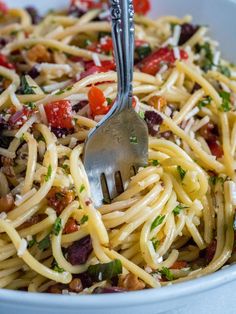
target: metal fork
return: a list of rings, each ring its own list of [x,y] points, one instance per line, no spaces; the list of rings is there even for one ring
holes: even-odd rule
[[[146,124],[134,110],[132,107],[132,89],[133,71],[134,49],[134,24],[133,19],[134,13],[132,0],[110,0],[111,6],[112,28],[112,33],[118,77],[118,95],[114,105],[110,111],[98,125],[90,133],[84,147],[84,163],[85,167],[91,187],[91,195],[96,207],[101,206],[104,202],[110,201],[124,190],[130,178],[139,167],[147,164],[148,154],[148,133]]]

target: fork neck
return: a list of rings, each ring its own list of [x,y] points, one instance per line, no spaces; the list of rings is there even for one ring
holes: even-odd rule
[[[118,97],[117,106],[116,110],[120,111],[127,107],[132,107],[132,88],[134,60],[134,23],[133,19],[134,15],[132,0],[110,0],[111,6],[112,30],[112,35],[113,39],[115,56],[117,69],[118,81]]]

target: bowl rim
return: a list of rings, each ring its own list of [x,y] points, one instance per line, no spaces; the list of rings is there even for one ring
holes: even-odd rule
[[[197,295],[208,290],[214,289],[236,280],[236,265],[232,265],[223,268],[215,273],[181,283],[175,284],[160,288],[153,288],[139,291],[124,293],[113,293],[111,298],[110,294],[90,295],[79,295],[74,296],[70,295],[58,295],[43,293],[32,293],[19,291],[15,291],[4,289],[0,289],[0,304],[6,304],[13,303],[16,305],[36,306],[51,308],[55,306],[69,310],[78,307],[88,309],[109,308],[117,306],[121,308],[129,306],[135,306],[147,304],[157,303],[178,299],[185,298],[194,294]]]

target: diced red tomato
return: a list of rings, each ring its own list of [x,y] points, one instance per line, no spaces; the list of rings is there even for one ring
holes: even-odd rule
[[[160,49],[154,52],[142,60],[138,65],[139,69],[143,72],[152,75],[154,75],[160,70],[162,63],[168,63],[169,65],[173,65],[176,60],[173,49],[169,48],[160,48]],[[188,59],[188,54],[182,49],[180,49],[180,56],[181,60],[185,60]]]
[[[69,234],[77,231],[78,230],[78,226],[75,219],[73,218],[69,218],[64,228],[63,233],[65,234]]]
[[[11,127],[16,128],[20,128],[28,119],[31,115],[33,111],[25,107],[23,107],[23,109],[14,113],[9,119],[8,122]]]
[[[7,67],[5,68],[11,69],[15,69],[15,66],[9,62],[6,56],[2,54],[0,54],[0,66]]]
[[[135,13],[140,14],[144,14],[144,15],[146,14],[150,11],[151,7],[149,0],[133,0],[134,9]]]
[[[188,267],[188,266],[187,262],[183,261],[177,261],[169,268],[174,269],[180,269]]]
[[[81,79],[82,79],[90,75],[98,73],[106,73],[106,72],[115,70],[116,67],[114,62],[112,61],[101,61],[101,66],[96,66],[93,61],[92,61],[85,63],[85,71],[81,73],[80,78]]]
[[[91,113],[93,117],[97,115],[103,115],[107,114],[111,107],[106,104],[106,99],[104,94],[102,90],[101,90],[95,86],[92,86],[89,91],[88,96]]]
[[[113,51],[113,42],[111,37],[107,36],[106,36],[102,38],[101,37],[100,42],[96,42],[98,41],[92,43],[86,47],[88,50],[99,53],[109,53]]]
[[[222,147],[216,139],[214,139],[207,141],[207,142],[212,154],[213,155],[217,158],[221,158],[224,154],[223,149]]]
[[[0,14],[4,14],[3,15],[7,14],[9,10],[8,7],[5,2],[1,1],[0,2]]]
[[[45,108],[46,115],[49,123],[52,127],[59,128],[66,128],[70,129],[73,128],[72,119],[72,106],[69,100],[60,100],[56,101],[46,104],[44,108]]]

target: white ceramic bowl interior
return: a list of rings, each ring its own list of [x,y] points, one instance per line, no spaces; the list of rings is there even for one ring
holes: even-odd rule
[[[236,265],[235,265],[211,275],[181,284],[175,285],[160,289],[153,289],[142,291],[122,294],[82,296],[79,297],[41,294],[33,294],[3,290],[0,290],[0,314],[82,314],[133,314],[131,313],[140,314],[174,313],[189,314],[210,313],[219,314],[224,313],[231,314],[236,313],[236,305],[233,297],[236,286]],[[220,42],[222,54],[231,61],[236,61],[236,42],[234,33],[236,28],[236,0],[152,0],[152,9],[151,16],[156,17],[162,15],[174,15],[183,16],[190,13],[194,18],[194,23],[199,24],[209,25],[211,29],[211,35]],[[60,8],[68,4],[68,0],[5,0],[9,6],[18,6],[35,5],[42,13],[53,8]]]

